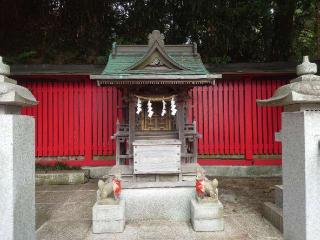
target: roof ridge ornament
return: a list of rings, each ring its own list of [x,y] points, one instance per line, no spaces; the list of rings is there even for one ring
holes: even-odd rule
[[[164,47],[164,38],[165,40],[164,34],[163,34],[158,30],[153,30],[148,36],[148,46],[151,47],[154,43],[155,42],[157,41],[160,46],[163,47]]]

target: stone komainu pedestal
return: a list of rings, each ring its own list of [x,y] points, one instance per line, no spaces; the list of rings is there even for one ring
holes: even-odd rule
[[[224,209],[222,204],[220,201],[209,203],[199,203],[197,200],[193,199],[191,201],[191,221],[194,231],[206,232],[217,231],[223,231],[224,229],[224,220],[223,215]]]
[[[124,200],[120,200],[119,204],[109,205],[100,205],[97,203],[93,206],[92,215],[92,229],[93,233],[109,233],[122,232],[124,231],[125,223],[125,202]]]
[[[21,107],[36,104],[36,100],[28,89],[17,85],[15,81],[5,76],[10,72],[9,66],[2,63],[2,59],[0,56],[0,167],[0,240],[31,240],[35,239],[35,179],[34,175],[35,167],[34,124],[34,120],[32,117],[19,115]]]

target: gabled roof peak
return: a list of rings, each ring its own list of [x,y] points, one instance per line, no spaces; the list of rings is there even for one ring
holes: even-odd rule
[[[149,47],[153,46],[155,42],[159,42],[157,43],[162,47],[164,47],[164,38],[165,40],[164,34],[160,33],[160,31],[158,30],[153,30],[148,36],[148,45]]]

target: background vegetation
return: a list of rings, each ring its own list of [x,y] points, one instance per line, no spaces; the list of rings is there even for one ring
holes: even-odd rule
[[[196,42],[203,59],[207,63],[251,62],[284,61],[300,58],[304,54],[308,54],[315,58],[320,58],[320,40],[318,36],[320,31],[320,0],[170,0],[22,0],[1,0],[0,21],[0,54],[6,57],[8,63],[104,63],[113,42],[145,44],[147,35],[154,29],[158,29],[165,33],[166,43],[175,44],[191,42]]]

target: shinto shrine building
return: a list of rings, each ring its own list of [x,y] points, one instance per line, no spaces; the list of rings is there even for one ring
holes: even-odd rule
[[[279,131],[281,126],[280,116],[282,108],[258,107],[255,100],[269,98],[278,87],[285,84],[294,76],[293,69],[288,68],[276,69],[265,64],[257,65],[244,64],[211,66],[208,72],[204,66],[198,53],[196,45],[191,44],[179,45],[165,45],[161,34],[154,32],[149,37],[149,45],[113,45],[107,66],[93,65],[20,65],[12,66],[12,77],[22,85],[30,89],[40,103],[36,106],[23,109],[23,113],[34,116],[36,120],[36,158],[42,164],[50,164],[57,161],[62,161],[73,166],[112,166],[116,164],[128,164],[133,161],[133,151],[134,141],[141,140],[170,139],[179,141],[181,145],[181,162],[197,162],[201,165],[230,165],[239,166],[262,165],[281,165],[281,143],[275,141],[275,133]],[[138,166],[137,171],[145,171]]]

